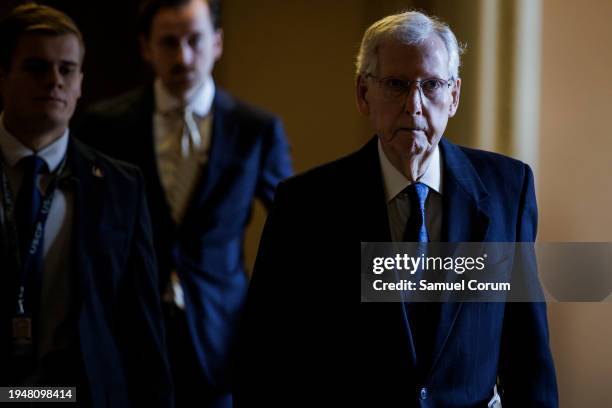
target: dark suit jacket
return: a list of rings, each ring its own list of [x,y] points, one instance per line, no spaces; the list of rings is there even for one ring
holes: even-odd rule
[[[504,390],[503,407],[556,407],[557,403],[555,372],[549,348],[545,305],[541,303],[443,303],[437,315],[437,331],[433,341],[433,359],[425,364],[417,364],[410,331],[404,326],[401,303],[359,303],[359,242],[385,242],[391,240],[376,137],[358,152],[280,183],[261,241],[246,307],[235,392],[236,406],[282,406],[312,398],[313,403],[324,401],[346,405],[351,401],[364,406],[486,407],[498,376]],[[532,173],[524,163],[496,154],[460,147],[443,139],[440,144],[443,161],[443,241],[457,242],[472,241],[511,242],[536,240],[537,213]]]
[[[144,173],[153,224],[155,246],[160,268],[160,291],[165,288],[170,270],[176,267],[184,289],[188,324],[200,363],[210,388],[227,388],[227,371],[237,323],[246,295],[248,280],[243,261],[243,239],[255,196],[260,198],[267,207],[271,203],[276,184],[292,173],[287,142],[280,121],[276,118],[239,102],[221,89],[217,88],[212,107],[213,117],[211,144],[208,163],[204,168],[183,222],[180,226],[173,221],[158,172],[153,136],[152,121],[154,106],[153,88],[150,86],[93,107],[83,120],[79,134],[88,143],[114,157],[136,164]]]
[[[85,378],[94,407],[172,406],[172,389],[163,333],[159,295],[157,289],[157,274],[150,221],[146,203],[142,175],[135,167],[116,162],[71,138],[67,154],[69,177],[60,183],[60,188],[72,189],[74,196],[74,206],[72,240],[72,275],[74,291],[67,326],[73,328],[75,339],[74,349],[64,355],[75,355],[79,362],[73,365],[59,358],[53,369],[62,378]],[[3,310],[13,310],[14,296],[3,297],[11,300],[4,304]],[[77,401],[84,403],[82,390],[77,387]],[[10,337],[6,332],[2,337],[3,342]],[[73,372],[80,367],[84,372]],[[76,384],[61,384],[70,387]]]

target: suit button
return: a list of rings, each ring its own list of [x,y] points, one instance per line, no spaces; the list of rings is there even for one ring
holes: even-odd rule
[[[420,399],[424,400],[428,398],[429,394],[429,389],[428,391],[427,387],[422,387],[420,390]]]

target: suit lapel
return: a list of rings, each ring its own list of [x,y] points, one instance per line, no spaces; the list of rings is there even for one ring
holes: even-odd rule
[[[202,211],[202,206],[204,202],[214,196],[214,189],[220,186],[223,187],[222,179],[224,172],[224,164],[232,160],[233,155],[236,150],[234,146],[237,142],[236,138],[238,130],[236,122],[231,120],[231,116],[233,107],[233,103],[228,94],[217,88],[215,92],[212,108],[213,119],[211,133],[211,139],[207,163],[202,167],[200,176],[184,217],[183,225],[191,225],[194,220]],[[220,194],[218,198],[222,198]]]
[[[69,173],[63,182],[68,184],[72,187],[74,194],[74,208],[72,248],[73,275],[77,284],[77,310],[81,309],[84,294],[92,284],[92,244],[96,242],[94,238],[100,222],[104,191],[103,178],[103,170],[98,168],[93,157],[85,150],[81,149],[75,140],[70,139],[68,154]]]
[[[486,213],[488,194],[477,173],[463,152],[458,147],[443,139],[440,144],[443,160],[444,173],[443,178],[444,186],[443,207],[444,214],[443,241],[450,242],[481,242],[485,240],[489,223],[489,219]]]
[[[378,154],[378,138],[374,136],[361,150],[357,152],[355,169],[357,169],[354,179],[358,184],[354,190],[356,192],[362,192],[362,194],[358,194],[361,207],[361,217],[363,221],[359,235],[362,242],[387,242],[391,241],[390,230],[382,176]]]
[[[443,159],[443,181],[444,185],[443,200],[443,222],[442,241],[447,242],[481,242],[486,240],[489,223],[489,218],[486,212],[488,198],[488,194],[473,166],[460,148],[443,138],[440,143],[441,154]],[[440,317],[433,352],[433,362],[430,373],[434,369],[451,334],[452,329],[464,304],[460,302],[441,303]]]
[[[354,179],[358,184],[353,190],[364,193],[358,195],[358,201],[361,205],[358,216],[363,220],[359,234],[361,242],[392,242],[386,200],[383,183],[383,179],[378,152],[378,137],[374,136],[356,155],[356,162],[354,167],[356,171]],[[390,304],[365,305],[377,311],[371,317],[378,320],[382,319],[386,322],[388,327],[402,327],[392,334],[401,333],[405,340],[400,343],[409,345],[410,363],[412,368],[416,368],[417,356],[413,336],[407,319],[406,310],[403,303],[388,303]]]

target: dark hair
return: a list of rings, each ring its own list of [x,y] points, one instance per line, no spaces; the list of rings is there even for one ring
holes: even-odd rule
[[[180,7],[189,3],[193,0],[143,0],[139,8],[137,23],[138,33],[147,37],[149,37],[153,19],[160,9],[168,7]],[[207,3],[209,8],[213,27],[216,30],[220,29],[221,19],[221,0],[202,0]]]
[[[5,70],[9,70],[11,64],[12,58],[19,40],[24,34],[32,33],[36,33],[52,35],[60,35],[71,34],[78,38],[81,48],[81,55],[83,58],[85,51],[85,47],[82,35],[75,23],[71,18],[62,12],[52,7],[32,3],[28,3],[16,7],[4,18],[0,22],[0,66]]]

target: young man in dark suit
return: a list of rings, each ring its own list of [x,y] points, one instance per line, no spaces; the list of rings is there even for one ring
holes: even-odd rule
[[[100,407],[172,406],[173,395],[162,324],[160,300],[157,288],[157,270],[142,176],[136,167],[114,161],[72,138],[67,127],[81,93],[82,72],[81,68],[85,50],[81,34],[70,17],[50,7],[28,4],[15,8],[0,24],[0,87],[4,109],[0,118],[0,263],[1,267],[0,386],[76,386],[77,405]]]
[[[205,406],[230,406],[229,380],[233,346],[248,284],[243,258],[243,240],[254,199],[259,198],[266,206],[271,203],[276,184],[292,173],[286,136],[278,119],[242,103],[215,85],[210,72],[222,52],[222,31],[219,26],[219,2],[202,0],[152,0],[142,3],[139,27],[143,58],[150,63],[155,74],[155,81],[143,88],[95,106],[84,116],[80,134],[85,141],[114,157],[136,164],[144,172],[160,273],[160,288],[166,301],[169,351],[178,403],[189,406],[195,401]]]
[[[527,164],[497,154],[460,147],[443,138],[447,123],[457,112],[461,85],[459,74],[460,48],[450,27],[417,11],[389,16],[373,24],[365,33],[357,60],[356,94],[359,111],[369,118],[377,134],[362,149],[348,156],[280,183],[262,238],[247,302],[235,393],[237,406],[286,406],[307,401],[349,406],[352,400],[363,406],[401,407],[493,407],[510,407],[554,407],[558,406],[554,366],[549,347],[545,304],[532,302],[360,303],[357,297],[359,242],[533,242],[536,236],[537,212],[532,172]]]

